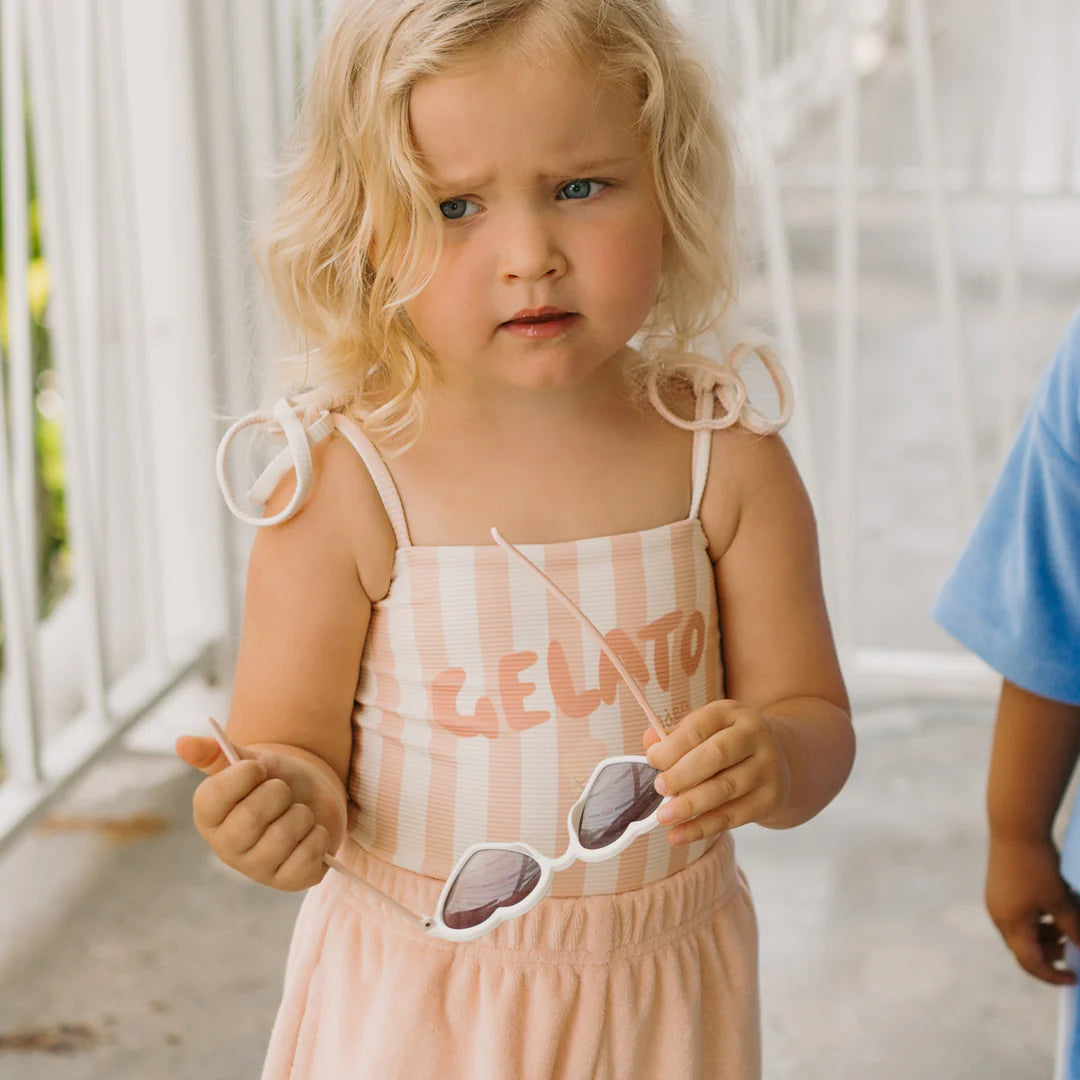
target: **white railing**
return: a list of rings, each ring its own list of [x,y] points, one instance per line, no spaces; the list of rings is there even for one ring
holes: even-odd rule
[[[984,664],[947,645],[928,619],[931,592],[913,588],[909,599],[925,622],[927,646],[868,644],[860,618],[860,596],[883,585],[862,570],[867,545],[857,527],[867,432],[859,420],[868,366],[859,346],[869,315],[860,292],[859,258],[872,229],[862,209],[872,198],[916,207],[916,229],[931,254],[928,285],[936,302],[939,367],[925,383],[911,385],[911,403],[927,409],[941,400],[945,416],[931,448],[942,468],[930,481],[950,492],[952,521],[942,522],[937,539],[949,557],[930,572],[913,563],[906,572],[942,576],[972,525],[1032,388],[1031,371],[1046,362],[1069,309],[1041,332],[1043,353],[1031,357],[1021,311],[1023,214],[1038,201],[1080,210],[1077,164],[1077,73],[1071,58],[1080,30],[1080,10],[1058,0],[1022,5],[1016,0],[985,4],[897,0],[891,3],[767,0],[754,6],[757,25],[720,39],[740,45],[744,59],[735,61],[749,103],[752,180],[763,192],[758,228],[770,280],[770,310],[799,387],[805,391],[807,368],[816,384],[829,382],[834,392],[823,416],[814,416],[813,395],[800,393],[803,427],[794,427],[790,440],[813,494],[823,528],[823,551],[830,605],[848,683],[862,693],[914,695],[990,694],[998,682]],[[832,344],[827,352],[805,359],[797,331],[805,328],[792,288],[811,267],[792,263],[784,210],[808,191],[833,194],[833,209],[817,216],[832,229]],[[1000,203],[996,333],[992,348],[972,357],[967,295],[955,238],[961,217],[987,200]],[[915,139],[909,160],[876,160],[866,137],[862,76],[884,62],[907,89],[899,105],[911,114]],[[945,35],[956,20],[963,20],[959,54],[979,58],[982,67],[964,93],[963,154],[956,153],[957,123],[944,139],[941,75],[934,63],[935,31]],[[810,162],[793,147],[805,119],[825,107],[831,122],[823,129],[834,154]],[[721,13],[706,0],[694,8],[707,25],[724,27],[732,18],[750,25],[749,4],[733,0]],[[994,386],[989,416],[977,407],[976,377]],[[761,33],[760,55],[773,60],[755,79],[752,33]],[[898,498],[893,509],[897,522],[921,512],[918,504]],[[946,54],[953,110],[957,99],[956,51]],[[881,117],[877,118],[902,129],[905,117]]]
[[[172,138],[176,99],[152,91],[160,78],[185,89],[190,69],[175,52],[181,9],[163,5],[69,4],[55,0],[2,0],[5,281],[7,285],[7,387],[0,386],[0,549],[6,661],[0,700],[0,736],[5,768],[0,790],[0,846],[4,845],[176,686],[193,674],[216,675],[219,644],[226,630],[222,516],[196,470],[211,476],[210,349],[198,336],[200,313],[180,303],[192,285],[183,276],[198,251],[192,245],[186,260],[170,257],[185,223],[184,186],[167,175],[183,157],[156,152]],[[27,159],[23,120],[27,85],[42,240],[51,280],[46,320],[61,412],[71,585],[46,620],[39,611],[34,431],[38,389],[33,384],[28,273]]]

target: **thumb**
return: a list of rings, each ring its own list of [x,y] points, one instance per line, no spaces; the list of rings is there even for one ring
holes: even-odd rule
[[[182,735],[176,741],[174,747],[178,756],[187,763],[199,769],[207,775],[214,775],[229,766],[230,760],[215,738],[187,735]],[[245,748],[231,744],[238,758],[243,759],[256,757],[253,753]]]
[[[213,775],[227,767],[230,763],[214,739],[188,735],[182,735],[175,741],[175,750],[178,756],[188,764],[203,771],[207,775]]]

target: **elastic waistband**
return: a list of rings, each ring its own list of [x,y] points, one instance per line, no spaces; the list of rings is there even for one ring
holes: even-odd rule
[[[473,951],[479,955],[512,954],[515,960],[588,963],[607,963],[657,948],[676,936],[688,933],[713,917],[746,884],[735,862],[733,839],[726,832],[717,839],[710,850],[683,870],[638,889],[612,894],[545,898],[535,908],[473,943],[451,943],[427,937],[431,947]],[[349,837],[337,855],[354,872],[416,914],[433,913],[444,883],[391,864],[371,854]],[[320,886],[328,902],[344,902],[369,919],[377,920],[381,929],[402,936],[423,939],[424,935],[377,898],[341,874],[330,871]]]

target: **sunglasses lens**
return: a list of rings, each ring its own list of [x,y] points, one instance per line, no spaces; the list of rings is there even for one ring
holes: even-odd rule
[[[460,870],[449,891],[442,915],[444,923],[452,929],[469,929],[480,925],[498,908],[514,905],[530,894],[540,879],[541,869],[536,861],[524,853],[502,849],[488,849],[475,852]]]
[[[658,772],[646,763],[632,762],[619,762],[607,766],[599,773],[584,804],[578,830],[578,836],[583,847],[589,850],[601,849],[616,841],[631,823],[644,819],[655,810],[662,800],[653,785]]]

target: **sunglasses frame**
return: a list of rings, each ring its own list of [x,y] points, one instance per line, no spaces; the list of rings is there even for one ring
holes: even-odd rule
[[[384,902],[428,936],[453,942],[467,942],[483,937],[505,921],[518,917],[537,905],[550,891],[554,874],[578,861],[590,863],[604,861],[621,853],[638,837],[654,829],[658,823],[657,815],[661,807],[672,799],[665,795],[649,815],[628,825],[615,841],[601,848],[587,849],[582,845],[577,831],[584,806],[602,771],[610,765],[627,762],[650,765],[644,755],[617,755],[602,759],[596,766],[581,795],[569,810],[567,820],[569,843],[563,854],[552,860],[529,845],[519,842],[501,843],[479,842],[466,849],[458,859],[442,890],[433,915],[420,915],[412,912],[352,870],[333,855],[323,855],[324,863]],[[541,875],[534,889],[517,904],[497,908],[482,922],[473,927],[454,929],[445,924],[443,912],[452,887],[466,863],[474,854],[486,850],[509,850],[527,855],[540,866]],[[496,527],[491,527],[491,534],[496,543],[542,581],[547,589],[560,601],[594,639],[613,664],[659,737],[666,738],[668,731],[648,702],[641,687],[589,618],[526,556],[501,536]],[[213,735],[230,763],[235,764],[243,756],[231,742],[217,721],[207,717]]]
[[[597,764],[582,794],[569,810],[567,821],[569,844],[563,854],[555,859],[548,858],[529,845],[519,842],[500,843],[480,842],[472,845],[462,853],[443,888],[430,923],[425,929],[429,936],[451,941],[470,941],[486,935],[502,923],[522,915],[540,902],[550,891],[554,874],[567,868],[577,861],[596,863],[615,857],[628,847],[635,839],[656,827],[658,811],[672,796],[664,796],[647,817],[631,822],[615,840],[601,848],[588,849],[581,844],[578,828],[584,807],[602,771],[612,765],[622,763],[643,764],[651,768],[646,758],[640,755],[623,755],[606,758]],[[526,854],[540,866],[541,875],[532,891],[514,905],[497,907],[484,921],[473,927],[455,929],[445,924],[444,909],[455,882],[471,857],[481,851],[505,850]]]

